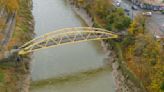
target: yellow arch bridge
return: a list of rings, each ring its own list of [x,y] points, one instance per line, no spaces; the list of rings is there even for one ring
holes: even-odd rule
[[[18,50],[19,55],[25,54],[36,51],[42,49],[58,46],[66,44],[69,44],[74,43],[87,41],[94,40],[100,40],[105,39],[118,38],[118,36],[112,32],[109,31],[104,29],[99,28],[87,27],[76,27],[72,28],[66,28],[62,29],[52,32],[48,33],[44,35],[34,39],[28,42],[19,48],[19,52]]]

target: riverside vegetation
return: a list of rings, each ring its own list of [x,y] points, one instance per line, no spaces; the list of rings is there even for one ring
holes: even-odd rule
[[[118,55],[121,65],[123,61],[124,63],[128,69],[135,77],[136,78],[141,81],[147,91],[148,92],[164,92],[164,52],[163,48],[149,33],[146,27],[146,20],[148,19],[142,16],[137,16],[133,21],[128,17],[124,13],[123,9],[119,8],[117,8],[112,5],[110,0],[74,0],[74,4],[78,6],[83,7],[93,18],[95,27],[99,27],[107,29],[111,31],[118,32],[120,33],[125,31],[126,35],[120,39],[116,40],[109,40],[105,42],[107,42],[113,46]],[[0,40],[2,40],[4,36],[4,30],[6,26],[6,23],[11,16],[15,13],[16,15],[16,26],[15,26],[13,35],[7,46],[3,47],[0,47],[1,51],[0,56],[3,57],[4,53],[2,52],[9,50],[14,46],[18,46],[22,44],[31,39],[33,32],[33,26],[31,10],[30,11],[31,5],[30,7],[31,0],[0,0],[0,12],[2,13],[0,17]],[[21,64],[19,68],[16,68],[14,63],[8,62],[0,65],[0,90],[6,92],[4,91],[11,92],[18,92],[19,87],[17,87],[18,80],[21,81],[20,75],[21,75],[25,74],[25,70],[24,65],[26,64]]]
[[[9,51],[13,48],[17,47],[30,40],[31,38],[32,40],[33,28],[33,18],[31,12],[31,0],[0,0],[0,40],[1,42],[3,38],[4,39],[5,32],[4,32],[8,24],[7,23],[11,17],[15,14],[15,15],[14,19],[16,20],[14,28],[10,30],[13,30],[13,33],[10,39],[6,45],[2,47],[1,45],[0,50],[1,50],[0,55],[0,91],[3,92],[19,92],[22,90],[24,90],[26,92],[25,90],[28,89],[28,85],[26,86],[23,85],[25,84],[24,82],[26,79],[29,72],[28,73],[29,67],[29,62],[25,62],[18,64],[16,64],[16,60],[12,58],[5,60],[3,60],[5,52],[8,51]],[[31,59],[26,59],[26,61],[29,61]]]
[[[125,14],[123,9],[121,8],[116,8],[116,7],[112,5],[112,1],[108,0],[73,0],[72,4],[76,5],[78,7],[85,9],[89,15],[93,18],[95,28],[96,27],[98,27],[107,29],[111,31],[123,34],[127,36],[120,36],[120,39],[114,40],[108,40],[104,41],[106,42],[113,46],[114,49],[113,49],[116,53],[119,59],[120,66],[126,66],[126,67],[122,67],[123,70],[125,70],[124,68],[129,71],[125,71],[125,73],[129,74],[129,77],[131,77],[136,81],[134,81],[137,85],[137,81],[139,85],[144,87],[147,92],[164,92],[164,52],[163,48],[160,43],[160,42],[156,41],[147,28],[147,20],[149,19],[144,16],[140,15],[136,16],[133,21]]]

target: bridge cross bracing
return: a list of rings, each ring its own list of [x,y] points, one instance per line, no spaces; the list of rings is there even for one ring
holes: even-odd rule
[[[66,28],[62,29],[52,32],[48,33],[44,35],[34,39],[28,42],[19,48],[20,49],[19,54],[25,54],[36,51],[42,49],[58,46],[66,44],[72,44],[74,43],[88,41],[93,40],[97,40],[108,39],[117,38],[118,36],[112,32],[109,31],[104,29],[99,28],[87,27],[75,27],[73,28]]]

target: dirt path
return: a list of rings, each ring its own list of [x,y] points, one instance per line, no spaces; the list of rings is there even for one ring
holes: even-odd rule
[[[14,13],[9,19],[9,21],[8,21],[6,29],[5,28],[4,39],[0,42],[2,43],[0,43],[3,48],[9,41],[12,36],[13,32],[14,32],[14,28],[16,23],[16,17],[15,19],[16,14]]]

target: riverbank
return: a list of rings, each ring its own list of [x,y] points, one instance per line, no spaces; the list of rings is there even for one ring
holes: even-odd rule
[[[123,75],[123,71],[122,68],[124,68],[119,66],[121,66],[118,60],[119,60],[115,52],[112,48],[113,47],[108,45],[110,44],[103,42],[105,41],[101,41],[102,45],[103,48],[106,53],[107,53],[109,64],[112,64],[112,67],[113,71],[112,71],[115,83],[116,91],[117,92],[145,92],[142,89],[135,85],[137,84],[133,82],[135,81],[130,80],[129,77],[130,76],[132,76],[124,73]],[[95,21],[93,19],[94,16],[90,16],[85,10],[84,8],[78,6],[78,7],[75,5],[73,5],[73,1],[69,0],[68,0],[71,5],[72,5],[72,9],[74,10],[76,14],[80,16],[86,23],[87,24],[89,25],[87,26],[93,27],[95,23]],[[100,25],[97,23],[96,21],[96,25]],[[126,70],[128,69],[123,69]]]
[[[22,62],[18,62],[16,59],[16,58],[18,56],[6,59],[1,59],[0,70],[0,91],[3,92],[28,92],[30,81],[30,67],[29,69],[30,61],[30,56],[25,56],[27,57],[22,59],[24,60]],[[33,38],[34,24],[33,17],[31,11],[32,5],[32,1],[30,0],[20,0],[19,9],[15,17],[14,16],[14,20],[16,20],[14,28],[11,30],[13,30],[12,35],[10,32],[11,37],[5,45],[4,52],[9,51],[14,48],[16,48],[20,46],[26,42],[32,39]],[[0,53],[4,54],[3,52]],[[13,25],[12,23],[11,25]]]

